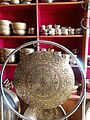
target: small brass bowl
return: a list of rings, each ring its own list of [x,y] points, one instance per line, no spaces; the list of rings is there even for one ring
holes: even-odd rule
[[[12,29],[15,30],[26,30],[26,23],[22,22],[13,22],[12,25]]]

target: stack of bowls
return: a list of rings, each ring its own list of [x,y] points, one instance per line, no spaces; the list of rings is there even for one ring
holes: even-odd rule
[[[4,36],[10,35],[10,29],[11,21],[7,20],[0,20],[0,35],[6,35]]]
[[[21,35],[19,36],[25,35],[26,31],[26,23],[22,22],[13,22],[12,24],[13,34],[16,35]]]
[[[25,56],[35,51],[34,50],[33,48],[21,48],[23,49],[19,50],[19,55],[21,60],[24,56]]]
[[[3,63],[4,63],[7,58],[10,54],[10,53],[14,51],[16,49],[8,48],[0,48],[0,62]],[[14,63],[15,61],[15,55],[11,55],[13,56],[9,59],[8,63]]]

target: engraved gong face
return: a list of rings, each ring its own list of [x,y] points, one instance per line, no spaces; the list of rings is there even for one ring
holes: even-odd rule
[[[30,105],[39,106],[43,108],[44,109],[54,108],[63,103],[68,99],[71,94],[72,90],[74,86],[74,75],[73,71],[71,67],[65,60],[63,57],[59,56],[55,53],[46,51],[37,51],[26,56],[20,61],[16,68],[14,76],[14,82],[16,89],[17,94],[28,104]]]

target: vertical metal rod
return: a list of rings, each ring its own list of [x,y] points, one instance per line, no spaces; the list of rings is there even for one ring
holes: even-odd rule
[[[89,19],[90,15],[89,17],[90,11],[90,1],[89,0],[85,1],[88,2],[85,4],[87,4],[86,8],[87,16],[87,27],[86,31],[87,37],[86,36],[87,42],[87,47],[85,48],[88,48],[89,37],[90,26],[89,25]],[[82,103],[82,120],[86,120],[86,81],[85,79],[85,84],[84,95],[84,99]],[[86,54],[88,54],[88,49],[86,50]],[[87,69],[86,68],[85,73],[87,73]],[[86,61],[87,61],[87,57],[86,56]],[[86,63],[85,67],[86,65],[87,67],[87,62]]]
[[[86,56],[88,53],[88,49],[89,35],[90,28],[89,23],[89,19],[90,15],[89,17],[90,11],[90,0],[86,0],[86,8],[85,6],[87,15],[87,19],[86,23],[87,21],[86,29],[87,27],[86,32],[86,39],[87,43],[86,44]],[[82,104],[82,120],[86,120],[86,79],[85,81],[85,85],[84,94],[84,98]],[[86,65],[84,66],[87,66],[87,55],[86,58]],[[87,67],[85,70],[85,73],[87,73]]]
[[[4,111],[4,107],[3,96],[1,94],[1,120],[4,120],[4,113],[3,115]]]
[[[82,120],[86,120],[86,82],[85,80],[85,85],[84,98],[82,104]]]

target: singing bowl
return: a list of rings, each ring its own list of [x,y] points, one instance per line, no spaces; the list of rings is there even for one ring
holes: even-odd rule
[[[64,116],[64,112],[63,111],[60,107],[61,106],[55,107],[57,108],[47,109],[42,109],[38,107],[30,107],[30,106],[25,110],[24,115],[24,116],[28,118],[28,119],[35,120],[55,120],[59,119]]]
[[[0,56],[0,62],[3,63],[4,63],[8,56]],[[14,63],[15,61],[15,56],[12,56],[8,62],[9,63]]]
[[[10,48],[0,48],[0,56],[9,56],[10,52],[11,53],[16,49]]]
[[[12,25],[12,29],[15,30],[26,30],[26,23],[22,22],[13,22]],[[14,0],[14,1],[15,1],[16,0]]]
[[[21,60],[22,58],[23,57],[35,51],[34,50],[33,48],[21,48],[23,49],[19,50],[19,55]]]
[[[8,27],[13,23],[11,21],[7,20],[3,20],[5,19],[1,20],[0,21],[0,26],[5,25],[3,26],[8,26]]]
[[[8,89],[4,88],[5,94],[9,102],[15,110],[17,110],[20,114],[21,110],[21,107],[19,99],[15,93]],[[4,119],[5,120],[16,120],[17,118],[17,117],[14,112],[12,112],[7,104],[6,103],[4,99],[3,101],[3,107],[4,113],[3,111]],[[1,118],[1,109],[0,111],[0,118]],[[1,104],[0,102],[0,106],[1,108]],[[1,95],[0,94],[0,96],[1,96]],[[1,120],[1,119],[0,119],[0,120]]]
[[[44,109],[48,109],[57,107],[58,105],[62,104],[68,99],[71,94],[74,87],[75,80],[73,71],[71,67],[67,61],[61,56],[53,52],[47,51],[38,51],[27,55],[28,56],[23,57],[19,63],[18,64],[14,73],[14,83],[16,90],[17,94],[28,104],[35,107],[39,106]]]

